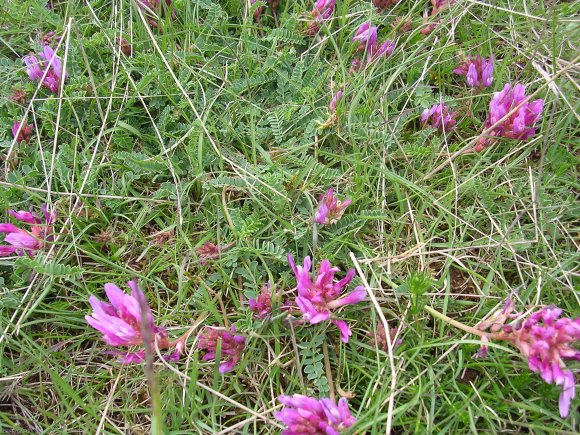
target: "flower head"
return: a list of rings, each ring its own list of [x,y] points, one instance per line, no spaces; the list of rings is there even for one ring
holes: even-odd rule
[[[334,400],[328,398],[324,398],[319,400],[299,394],[291,396],[282,395],[278,399],[285,407],[274,414],[276,418],[288,427],[282,431],[282,435],[300,435],[304,434],[323,435],[334,435],[338,434],[356,423],[356,418],[351,415],[346,398],[339,399],[338,406]]]
[[[371,344],[388,353],[388,344],[387,335],[383,323],[378,323],[376,330],[376,336],[372,329],[369,333]],[[395,348],[402,344],[402,339],[395,339],[398,332],[399,332],[399,328],[395,327],[396,328],[389,328],[389,338],[394,349]]]
[[[205,326],[203,333],[199,336],[198,349],[207,351],[202,358],[203,361],[214,360],[216,357],[219,342],[221,342],[221,356],[223,361],[219,367],[219,372],[223,374],[232,370],[241,358],[245,345],[245,337],[236,334],[236,330],[235,325],[232,325],[231,330],[221,327],[215,327]]]
[[[436,104],[430,109],[425,109],[421,115],[421,119],[423,127],[430,126],[439,129],[439,131],[443,131],[447,132],[453,129],[456,123],[456,119],[457,113],[450,110],[448,106],[442,102],[440,104]]]
[[[356,287],[349,295],[341,296],[342,290],[353,280],[355,273],[354,269],[350,269],[344,278],[336,282],[333,275],[341,269],[332,266],[328,260],[322,260],[314,282],[311,279],[310,274],[312,265],[310,257],[304,258],[304,266],[296,266],[293,255],[289,254],[288,260],[297,280],[297,292],[296,303],[303,315],[304,320],[313,325],[330,319],[332,311],[342,306],[357,303],[365,299],[366,292],[363,286]],[[346,343],[352,333],[346,322],[338,319],[332,319],[331,322],[338,327],[341,333],[341,340]]]
[[[0,245],[0,257],[16,254],[21,256],[25,254],[30,256],[34,256],[45,247],[45,243],[53,240],[53,225],[56,218],[56,212],[49,213],[45,205],[42,206],[43,216],[43,220],[35,214],[29,212],[9,210],[9,214],[15,219],[31,226],[30,230],[21,229],[10,223],[0,223],[0,233],[5,233],[4,241],[9,245]]]
[[[321,196],[319,205],[314,217],[314,222],[323,225],[327,225],[335,223],[342,217],[347,207],[352,201],[348,199],[344,201],[339,201],[334,197],[333,190],[329,189],[325,195]]]
[[[575,383],[573,373],[566,368],[564,359],[580,360],[580,351],[574,347],[580,339],[580,317],[574,319],[561,317],[562,310],[554,306],[545,307],[530,315],[527,319],[511,324],[504,325],[503,323],[514,307],[506,305],[501,316],[491,316],[496,320],[478,325],[478,329],[483,330],[489,328],[493,331],[498,329],[496,325],[502,325],[500,332],[491,333],[485,337],[484,342],[494,339],[508,341],[518,348],[527,359],[529,368],[535,372],[539,372],[543,380],[549,384],[554,383],[562,388],[559,403],[559,410],[562,418],[568,417],[571,399],[575,396]],[[485,351],[480,353],[484,355]]]
[[[404,33],[410,31],[412,28],[412,20],[409,19],[402,16],[397,16],[393,22],[391,24],[392,28],[400,33]]]
[[[369,64],[382,57],[387,58],[392,54],[396,46],[396,42],[386,39],[380,46],[377,41],[377,26],[372,26],[370,21],[367,21],[358,28],[352,40],[358,43],[357,51],[362,52],[366,52],[366,64]],[[363,65],[360,59],[355,58],[352,63],[351,70],[356,71]]]
[[[501,137],[520,140],[526,140],[535,134],[536,130],[535,125],[540,119],[543,108],[543,99],[538,99],[530,103],[528,98],[525,94],[525,86],[521,84],[517,84],[513,87],[508,83],[501,92],[495,93],[490,103],[490,108],[488,118],[485,124],[486,129],[493,128],[488,137],[484,137],[480,138],[475,148],[475,151],[481,151],[495,141],[495,137]]]
[[[494,67],[493,60],[493,56],[486,60],[486,59],[479,55],[474,57],[469,55],[466,60],[459,64],[453,71],[456,74],[466,76],[466,80],[469,87],[482,89],[491,86],[493,79],[493,71]]]
[[[333,97],[330,102],[329,107],[330,113],[335,113],[336,111],[336,107],[342,96],[342,90],[339,90]]]
[[[132,52],[132,47],[130,43],[123,37],[116,37],[115,41],[121,52],[126,56],[131,56]]]
[[[27,96],[26,92],[22,89],[18,88],[14,88],[10,97],[11,101],[15,102],[15,103],[23,105],[26,101]]]
[[[358,50],[362,51],[376,45],[377,37],[378,36],[377,31],[378,28],[376,26],[372,26],[370,20],[360,25],[356,32],[354,37],[352,38],[353,42],[359,42]]]
[[[539,372],[543,380],[549,384],[554,383],[562,387],[559,404],[560,415],[564,418],[568,415],[571,400],[575,395],[575,386],[574,377],[571,371],[565,369],[564,359],[571,359],[580,360],[580,352],[571,345],[580,341],[580,317],[575,319],[561,318],[562,310],[553,306],[544,308],[533,314],[519,327],[510,332],[510,328],[505,328],[513,337],[513,342],[528,359],[529,368],[535,372]]]
[[[270,284],[262,287],[261,291],[256,298],[250,298],[248,301],[249,307],[256,317],[260,319],[263,319],[271,315],[272,311],[272,302],[273,296],[270,289]]]
[[[42,80],[42,85],[53,93],[57,93],[62,82],[67,78],[66,73],[63,78],[62,62],[51,47],[46,44],[38,55],[40,62],[35,55],[29,55],[22,58],[27,67],[26,71],[31,81]]]
[[[175,346],[178,351],[164,358],[171,360],[179,359],[185,341],[169,342],[165,328],[155,326],[152,314],[143,292],[139,287],[135,278],[127,283],[132,293],[126,294],[113,283],[105,283],[105,292],[110,303],[103,302],[94,296],[90,296],[89,301],[93,310],[93,314],[85,316],[86,321],[94,328],[103,334],[103,341],[107,344],[114,347],[151,346],[155,344],[161,349]],[[125,364],[142,362],[145,358],[145,350],[134,352],[126,352],[114,350],[109,353],[121,356],[119,361]]]
[[[12,134],[18,144],[19,143],[24,142],[28,143],[32,137],[33,129],[33,125],[28,125],[25,120],[23,123],[17,121],[13,125],[11,129]]]
[[[206,264],[208,259],[214,259],[219,257],[219,247],[212,243],[208,241],[196,250],[196,252],[201,260],[201,264],[204,265]]]
[[[334,10],[336,4],[336,0],[317,0],[315,4],[312,12],[313,18],[319,21],[324,21],[330,18]]]
[[[316,34],[320,29],[322,23],[330,18],[334,10],[336,4],[336,0],[317,0],[314,5],[313,9],[311,13],[311,19],[306,29],[306,35],[312,36]]]
[[[396,47],[396,43],[387,38],[380,46],[376,47],[371,47],[369,54],[368,63],[372,62],[382,57],[387,58],[391,55]]]

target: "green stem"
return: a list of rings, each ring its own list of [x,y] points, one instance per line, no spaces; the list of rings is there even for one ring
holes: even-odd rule
[[[424,309],[434,316],[442,320],[455,327],[464,331],[481,337],[485,336],[489,337],[491,335],[472,327],[466,325],[453,319],[441,313],[429,306],[425,304]]]

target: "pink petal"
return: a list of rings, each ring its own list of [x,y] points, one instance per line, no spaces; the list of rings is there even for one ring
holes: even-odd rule
[[[4,257],[9,256],[14,254],[16,250],[16,248],[12,246],[0,245],[0,257]]]
[[[337,319],[334,319],[330,321],[339,328],[341,335],[341,339],[344,343],[348,343],[349,339],[352,334],[352,333],[348,325],[345,321]]]

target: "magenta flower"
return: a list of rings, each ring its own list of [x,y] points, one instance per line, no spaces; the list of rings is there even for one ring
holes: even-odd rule
[[[493,71],[494,67],[493,62],[493,57],[491,57],[487,60],[480,55],[474,56],[468,55],[467,59],[458,65],[458,67],[453,70],[454,73],[459,75],[466,76],[466,80],[469,87],[481,89],[491,86],[493,79]]]
[[[249,307],[256,317],[260,319],[263,319],[271,315],[272,311],[272,301],[273,297],[270,289],[270,285],[268,282],[267,286],[263,286],[260,292],[255,299],[251,297],[248,301]]]
[[[296,266],[293,255],[289,254],[288,260],[297,280],[297,292],[296,303],[303,315],[304,320],[311,324],[315,324],[331,319],[331,311],[343,306],[357,303],[365,299],[366,292],[363,286],[356,287],[353,292],[341,297],[342,290],[351,282],[355,274],[354,269],[350,269],[345,277],[338,282],[334,282],[334,274],[341,269],[331,266],[329,260],[322,260],[314,282],[310,278],[311,260],[308,255],[304,260],[304,266]],[[332,318],[331,323],[338,327],[341,333],[341,340],[347,344],[352,333],[346,321]]]
[[[421,115],[421,120],[424,128],[429,125],[430,127],[440,129],[438,130],[447,132],[453,129],[456,123],[456,119],[457,113],[450,110],[448,106],[442,102],[440,104],[436,104],[430,109],[425,109]]]
[[[329,105],[329,109],[330,113],[335,113],[336,111],[336,107],[342,96],[342,90],[339,90],[333,97]]]
[[[44,221],[35,214],[29,212],[9,210],[9,214],[15,219],[31,226],[30,230],[23,230],[10,223],[0,223],[0,233],[5,233],[4,241],[9,245],[0,245],[0,257],[3,257],[15,254],[22,256],[25,254],[32,257],[44,248],[46,242],[53,241],[53,225],[56,218],[56,212],[49,213],[45,204],[42,207]]]
[[[476,327],[481,330],[489,329],[493,331],[482,336],[483,346],[478,356],[485,355],[487,348],[485,344],[491,339],[508,341],[518,348],[527,359],[530,370],[538,372],[544,381],[549,384],[554,383],[562,388],[559,401],[559,409],[561,417],[564,418],[568,416],[571,402],[575,395],[575,382],[573,373],[565,367],[564,359],[580,360],[580,350],[575,349],[580,339],[580,316],[574,319],[568,318],[561,318],[562,310],[553,306],[545,307],[530,315],[526,320],[506,325],[502,324],[510,317],[514,306],[509,304],[499,315],[493,315],[491,321],[483,322]],[[493,332],[497,331],[501,326],[501,331]]]
[[[530,103],[528,98],[525,94],[525,86],[521,84],[517,84],[513,87],[508,83],[501,92],[495,93],[490,103],[490,108],[488,118],[485,124],[486,129],[493,127],[493,130],[489,133],[489,137],[481,137],[478,142],[474,150],[479,152],[496,141],[495,137],[501,137],[520,140],[526,140],[535,134],[536,130],[535,125],[540,119],[543,108],[543,99],[538,99]]]
[[[338,406],[334,400],[327,398],[323,398],[319,400],[298,394],[292,396],[282,395],[277,399],[286,406],[274,414],[275,418],[285,424],[288,428],[282,431],[282,435],[302,435],[306,434],[321,435],[336,435],[342,432],[356,423],[356,418],[351,415],[346,398],[339,399]]]
[[[42,80],[42,85],[53,93],[57,93],[62,82],[67,78],[66,73],[63,79],[62,63],[54,51],[50,46],[45,45],[37,56],[42,60],[40,61],[33,55],[29,55],[22,58],[27,67],[26,71],[31,81]]]
[[[221,359],[225,361],[220,364],[219,371],[221,374],[231,371],[241,358],[245,345],[245,337],[236,334],[236,330],[235,325],[232,325],[231,330],[221,327],[215,327],[205,326],[203,333],[199,336],[198,349],[207,351],[202,358],[203,361],[206,361],[215,359],[219,342],[221,342]]]
[[[315,35],[319,31],[321,27],[321,23],[329,19],[333,12],[336,4],[336,0],[317,0],[311,13],[311,20],[308,25],[306,30],[306,34],[311,36]]]
[[[321,196],[319,206],[314,216],[314,222],[323,225],[327,225],[335,223],[341,218],[344,213],[346,208],[352,201],[348,199],[344,201],[339,201],[334,197],[333,190],[329,189],[325,195]]]
[[[330,18],[334,10],[336,4],[336,0],[317,0],[314,6],[312,13],[313,17],[318,21],[324,21]]]
[[[12,127],[11,130],[13,136],[19,144],[24,141],[24,142],[28,143],[32,136],[33,130],[33,126],[27,124],[25,120],[23,123],[19,122],[15,122]]]
[[[130,295],[125,293],[114,284],[110,283],[105,284],[105,291],[110,303],[103,302],[91,294],[89,301],[93,310],[93,314],[85,316],[86,321],[94,328],[103,334],[103,341],[110,346],[117,347],[150,346],[153,350],[155,343],[160,350],[175,346],[176,352],[166,356],[165,359],[173,361],[177,360],[182,353],[186,337],[170,342],[165,328],[155,326],[152,314],[143,292],[138,286],[137,280],[133,279],[127,283],[131,291]],[[144,361],[145,357],[145,350],[127,352],[114,350],[108,353],[120,356],[119,361],[124,364],[137,363]],[[150,342],[146,341],[147,337],[143,335],[145,329],[148,333]]]
[[[387,38],[384,43],[377,48],[372,47],[369,56],[368,62],[370,63],[382,57],[387,58],[391,55],[396,47],[396,43]]]
[[[353,42],[359,42],[358,50],[362,51],[376,45],[377,37],[378,36],[377,31],[378,28],[376,26],[372,26],[370,20],[362,24],[357,30],[354,37],[352,39]]]
[[[358,28],[352,40],[359,43],[357,51],[362,52],[366,52],[367,56],[366,61],[367,65],[382,57],[387,58],[392,54],[396,46],[396,42],[387,39],[379,46],[377,42],[377,27],[371,25],[370,21],[367,21]],[[360,59],[356,58],[352,61],[351,70],[354,71],[359,70],[363,63]]]

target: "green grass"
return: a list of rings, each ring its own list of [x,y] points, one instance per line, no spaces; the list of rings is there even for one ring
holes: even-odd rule
[[[578,270],[578,158],[577,25],[572,18],[579,6],[564,2],[461,2],[440,15],[440,28],[427,37],[419,34],[425,2],[405,1],[379,15],[368,1],[339,0],[333,19],[314,39],[301,34],[311,1],[280,1],[277,29],[268,7],[258,25],[242,0],[173,1],[178,20],[162,19],[158,29],[147,27],[135,4],[127,0],[64,1],[49,11],[41,0],[3,2],[0,35],[1,208],[8,223],[7,209],[39,209],[44,202],[58,209],[57,239],[48,253],[35,258],[0,259],[0,427],[3,431],[61,433],[145,433],[157,417],[167,433],[277,433],[273,415],[279,394],[305,393],[317,397],[345,394],[358,421],[352,432],[384,433],[391,419],[393,433],[575,432],[578,428],[577,398],[567,419],[558,417],[559,387],[545,384],[513,347],[493,346],[487,359],[473,359],[480,342],[422,311],[424,303],[472,327],[517,290],[518,309],[555,303],[570,317],[579,315]],[[118,365],[99,336],[85,321],[90,293],[104,298],[103,284],[111,281],[122,287],[135,275],[146,292],[157,321],[175,338],[194,323],[235,326],[248,338],[244,358],[232,373],[220,376],[214,363],[201,362],[191,336],[185,357],[175,364],[155,363],[161,410],[154,416],[144,367]],[[354,332],[346,346],[334,327],[289,325],[280,314],[268,323],[253,319],[245,301],[269,281],[289,298],[295,283],[285,258],[290,251],[300,263],[306,254],[328,259],[343,270],[358,266],[376,298],[341,310]],[[503,140],[481,153],[448,157],[474,140],[483,129],[491,95],[506,83],[522,82],[546,102],[538,134],[526,142]],[[397,37],[390,25],[397,14],[413,19],[413,31],[400,35],[394,55],[359,74],[350,74],[353,32],[366,19],[379,26],[379,39]],[[20,56],[38,51],[41,35],[51,30],[65,36],[59,50],[69,74],[61,99],[28,81]],[[497,57],[493,87],[475,96],[453,72],[461,52]],[[320,194],[330,187],[354,201],[338,224],[319,229],[317,251],[313,254],[311,218]],[[460,111],[457,130],[445,136],[420,128],[419,113],[442,98]],[[378,308],[393,327],[399,325],[402,344],[389,356],[369,341],[380,321]],[[10,125],[25,114],[37,133],[29,144],[13,147]],[[234,245],[218,259],[202,266],[195,251],[207,241]],[[328,102],[339,88],[345,91],[335,119],[329,123]],[[118,55],[115,40],[121,34],[133,45],[133,57]],[[27,90],[29,107],[8,99],[15,86]],[[156,244],[156,233],[171,231],[171,240]],[[324,370],[323,343],[327,346],[330,371]]]

